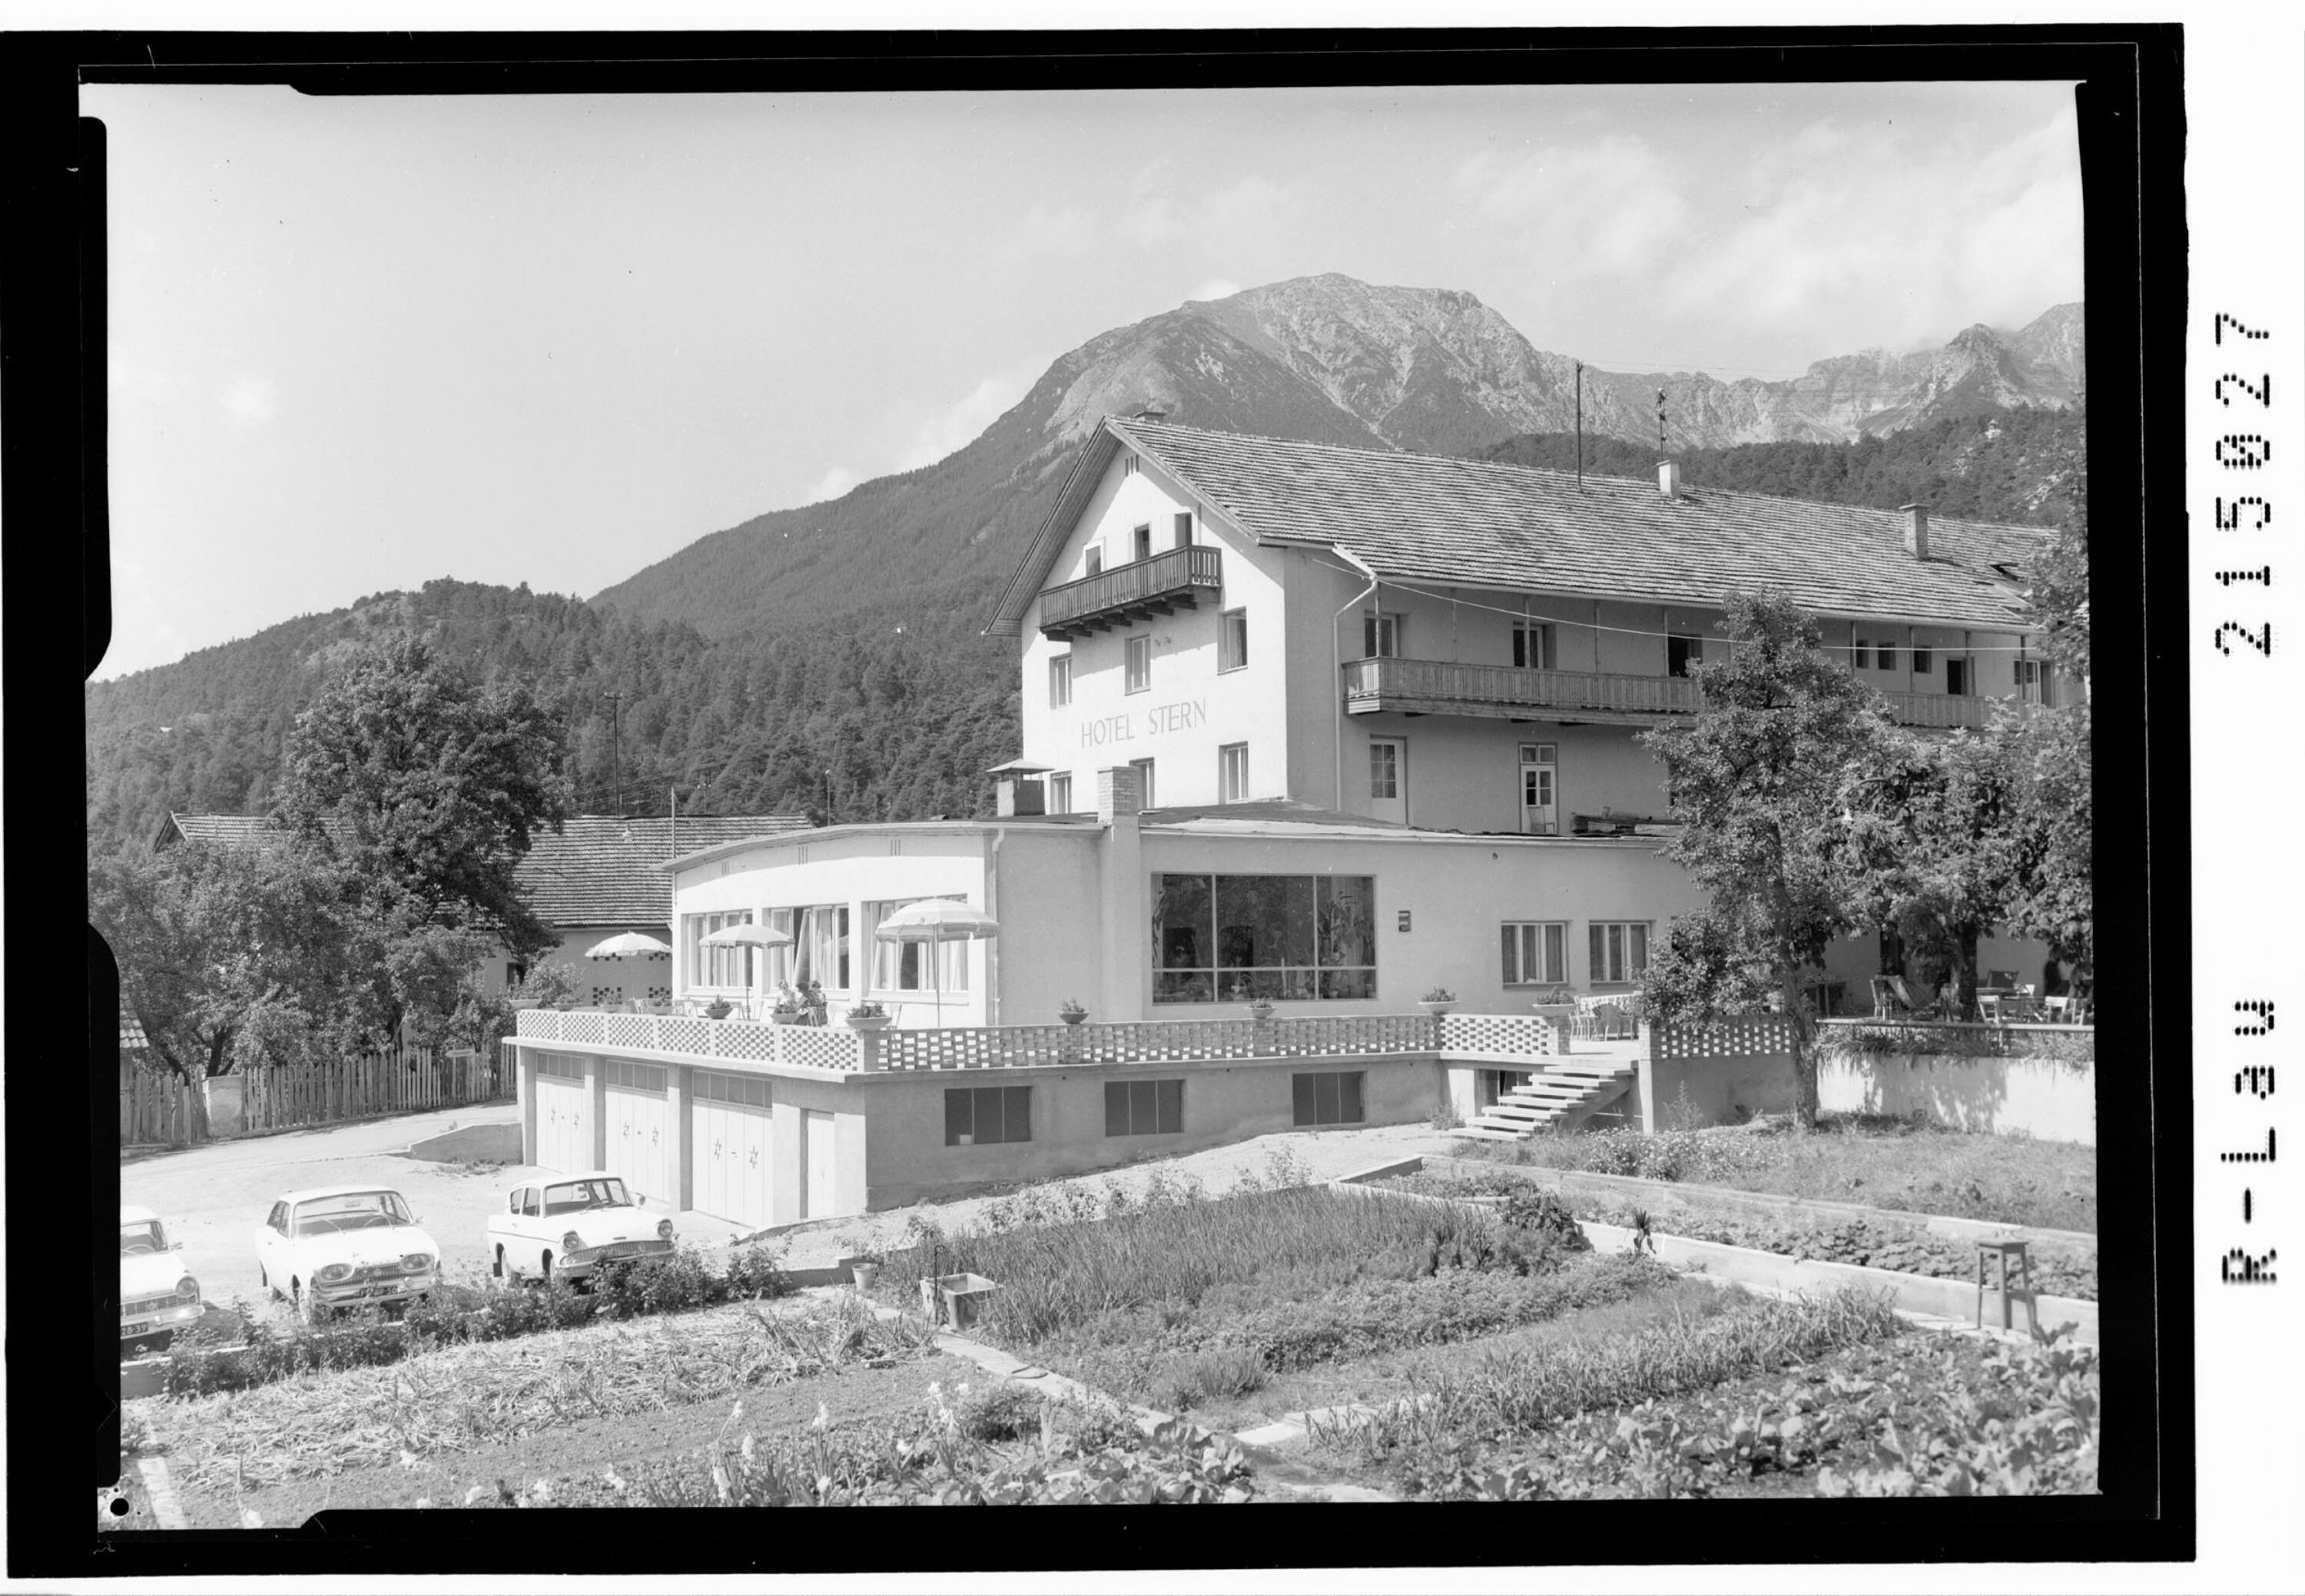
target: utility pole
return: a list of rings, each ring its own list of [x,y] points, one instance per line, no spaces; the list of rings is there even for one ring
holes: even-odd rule
[[[1583,364],[1578,359],[1575,363],[1576,448],[1576,474],[1578,485],[1581,491],[1582,474],[1582,440],[1581,385]]]
[[[829,768],[824,772],[825,782],[825,802],[826,825],[829,826],[835,824],[835,815],[833,807],[833,771]]]
[[[615,786],[618,818],[624,817],[625,810],[624,794],[621,782],[620,749],[620,713],[622,694],[618,692],[605,692],[600,696],[612,704],[612,777]]]

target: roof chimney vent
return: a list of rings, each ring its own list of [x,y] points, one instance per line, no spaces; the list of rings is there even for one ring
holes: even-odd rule
[[[995,778],[996,817],[1006,818],[1045,814],[1045,789],[1042,778],[1049,769],[1018,758],[994,768],[989,772]]]
[[[1101,825],[1110,826],[1118,821],[1131,820],[1142,811],[1142,794],[1139,783],[1140,772],[1130,764],[1101,770],[1098,773],[1098,816]]]
[[[1928,559],[1928,520],[1926,508],[1918,504],[1909,504],[1900,507],[1903,520],[1903,542],[1908,552],[1918,559]]]
[[[1668,499],[1678,499],[1680,492],[1680,475],[1677,463],[1671,461],[1659,462],[1657,469],[1659,491]]]
[[[1149,401],[1134,414],[1133,419],[1158,423],[1165,420],[1168,411],[1156,401]]]

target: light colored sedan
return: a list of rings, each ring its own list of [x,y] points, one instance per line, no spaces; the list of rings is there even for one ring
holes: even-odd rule
[[[176,1329],[200,1319],[204,1312],[199,1284],[174,1254],[182,1244],[170,1242],[160,1218],[149,1208],[123,1205],[120,1211],[120,1287],[121,1336],[123,1353],[140,1347],[166,1345]]]
[[[673,1222],[643,1210],[621,1177],[602,1170],[549,1179],[535,1179],[509,1190],[504,1208],[489,1216],[485,1232],[492,1275],[500,1281],[583,1279],[608,1259],[665,1255],[675,1250]]]
[[[277,1200],[254,1234],[262,1285],[269,1294],[288,1297],[302,1319],[314,1323],[345,1309],[365,1306],[399,1307],[430,1295],[439,1282],[439,1246],[418,1225],[404,1199],[397,1191],[372,1187],[339,1187],[289,1192]]]

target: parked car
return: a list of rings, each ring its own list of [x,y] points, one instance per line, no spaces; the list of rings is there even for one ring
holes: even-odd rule
[[[373,1305],[392,1308],[428,1297],[438,1284],[440,1248],[418,1224],[402,1194],[387,1189],[354,1186],[293,1191],[277,1199],[254,1234],[261,1282],[268,1295],[286,1296],[307,1323],[317,1322],[347,1308]]]
[[[174,1255],[182,1244],[170,1242],[159,1216],[141,1207],[123,1206],[120,1211],[120,1295],[122,1346],[123,1352],[166,1347],[176,1329],[200,1319],[205,1311],[197,1281]]]
[[[492,1275],[499,1280],[583,1280],[608,1259],[664,1255],[674,1250],[675,1236],[672,1220],[645,1211],[622,1178],[609,1172],[595,1171],[557,1177],[532,1179],[509,1190],[504,1208],[489,1216],[485,1232]]]

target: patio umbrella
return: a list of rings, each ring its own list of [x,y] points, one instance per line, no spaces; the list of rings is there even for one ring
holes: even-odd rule
[[[741,923],[722,927],[701,938],[702,945],[712,946],[741,945],[765,949],[792,946],[794,942],[792,935],[773,926]]]
[[[670,943],[640,932],[626,932],[607,939],[589,949],[586,957],[591,958],[617,958],[672,952]]]
[[[879,942],[924,943],[931,962],[932,986],[938,1027],[941,1026],[940,971],[938,968],[940,946],[948,943],[990,939],[999,933],[999,924],[982,910],[954,900],[929,899],[906,905],[886,917],[874,934]]]

